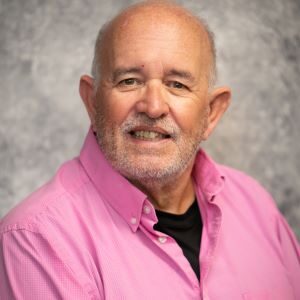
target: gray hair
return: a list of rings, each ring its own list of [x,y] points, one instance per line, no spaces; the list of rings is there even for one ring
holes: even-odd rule
[[[91,71],[91,75],[93,76],[95,82],[94,84],[95,92],[97,89],[100,81],[101,73],[101,59],[103,43],[103,39],[106,32],[109,27],[114,20],[114,18],[103,24],[98,33],[95,44],[94,50],[94,54]],[[215,43],[215,39],[213,31],[210,28],[206,20],[199,16],[192,14],[190,11],[189,13],[193,16],[197,22],[202,25],[208,37],[212,59],[212,63],[208,77],[209,83],[209,87],[213,87],[215,85],[217,78],[217,70],[216,63],[217,57]]]
[[[95,82],[94,86],[96,90],[97,89],[100,79],[101,73],[100,75],[101,65],[101,56],[102,52],[103,38],[106,31],[110,24],[111,24],[112,20],[110,20],[102,25],[98,33],[95,44],[94,49],[94,55],[92,63],[91,74],[93,77]]]

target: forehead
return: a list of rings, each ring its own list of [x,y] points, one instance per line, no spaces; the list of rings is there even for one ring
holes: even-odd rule
[[[109,68],[113,68],[115,64],[123,63],[131,63],[136,60],[136,63],[149,64],[159,62],[166,64],[179,64],[190,63],[202,69],[210,63],[210,48],[208,36],[200,22],[181,10],[169,12],[164,9],[148,8],[137,12],[128,13],[118,18],[112,23],[103,40],[104,44],[102,58],[104,63]]]

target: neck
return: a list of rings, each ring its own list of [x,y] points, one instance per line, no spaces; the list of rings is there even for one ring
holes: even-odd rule
[[[192,173],[193,164],[191,164],[183,173],[176,177],[175,175],[172,179],[161,181],[163,180],[130,180],[133,184],[147,195],[148,195],[149,199],[157,210],[159,210],[175,214],[181,214],[185,213],[194,201],[195,195],[191,173]]]

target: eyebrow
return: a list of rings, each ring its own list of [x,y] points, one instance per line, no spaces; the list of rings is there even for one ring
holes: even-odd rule
[[[129,74],[141,74],[142,72],[142,68],[140,67],[131,67],[127,68],[118,68],[113,71],[112,76],[112,80],[115,81],[120,77]],[[182,70],[174,69],[170,69],[166,74],[166,76],[176,76],[183,79],[193,82],[195,81],[195,78],[190,72]]]
[[[137,73],[141,73],[142,72],[142,68],[136,67],[132,67],[130,68],[118,68],[113,71],[112,76],[112,80],[115,81],[118,79],[116,78],[123,76],[127,74]]]
[[[167,76],[176,76],[180,78],[185,79],[189,81],[195,81],[195,78],[190,72],[182,70],[172,69],[171,70],[167,72]]]

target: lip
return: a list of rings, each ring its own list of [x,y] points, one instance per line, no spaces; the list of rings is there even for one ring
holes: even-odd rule
[[[172,137],[170,133],[163,129],[159,127],[143,126],[137,126],[127,131],[126,134],[130,142],[136,145],[142,146],[147,148],[160,147],[164,144],[169,142],[172,141]],[[152,139],[148,139],[138,138],[134,136],[132,132],[134,132],[135,131],[148,131],[158,133],[164,135],[164,137],[162,138]]]
[[[129,132],[126,132],[130,135],[132,135],[132,132],[137,131],[148,131],[158,133],[168,137],[167,138],[173,137],[171,136],[173,135],[162,128],[158,127],[142,126],[137,126],[133,128],[127,131]]]
[[[152,140],[148,139],[142,139],[136,138],[131,134],[127,134],[127,137],[130,142],[131,143],[137,146],[154,149],[157,147],[161,148],[162,147],[167,143],[168,143],[173,140],[171,138],[155,139]]]

